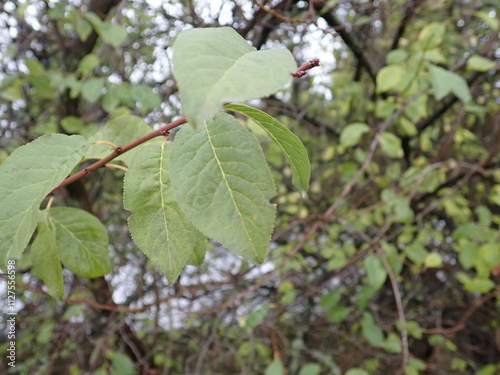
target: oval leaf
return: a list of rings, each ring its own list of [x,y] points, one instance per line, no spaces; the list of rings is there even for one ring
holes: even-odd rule
[[[107,231],[103,224],[94,216],[80,209],[69,207],[56,207],[48,210],[49,219],[53,225],[56,231],[56,240],[59,253],[59,257],[64,266],[76,274],[83,277],[90,278],[100,277],[110,272],[110,268],[108,246],[108,236]]]
[[[362,135],[369,132],[370,129],[368,125],[364,123],[353,123],[346,126],[342,131],[340,138],[340,144],[345,147],[350,147],[356,145],[360,140]]]
[[[165,274],[169,281],[174,281],[180,274],[185,265],[189,263],[201,264],[203,262],[205,246],[205,238],[189,221],[175,200],[170,181],[170,173],[168,168],[171,144],[160,140],[141,146],[129,166],[124,182],[124,205],[126,209],[132,212],[129,222],[130,231],[136,244]]]
[[[31,257],[33,265],[33,272],[35,276],[43,281],[48,289],[48,293],[53,297],[61,301],[64,297],[64,287],[62,269],[58,254],[55,228],[48,219],[47,210],[45,210],[40,213],[37,229],[38,233],[31,246]]]
[[[253,120],[264,129],[272,140],[281,148],[290,164],[293,174],[292,181],[295,187],[304,195],[308,191],[310,176],[310,164],[307,151],[299,138],[293,134],[290,130],[274,118],[264,112],[246,105],[230,104],[225,106],[226,109],[246,115]]]
[[[179,131],[174,143],[171,158],[171,181],[179,204],[190,219],[202,232],[218,241],[228,249],[254,262],[262,262],[266,255],[274,223],[275,208],[267,202],[276,194],[272,177],[266,163],[260,146],[255,138],[241,123],[228,114],[221,113],[215,117],[214,122],[206,123],[196,129],[184,128]]]
[[[80,136],[68,136],[60,134],[56,134],[41,137],[30,143],[15,150],[0,166],[0,268],[4,267],[6,260],[15,258],[23,252],[37,224],[38,216],[38,209],[41,202],[71,171],[80,160],[87,150],[89,145],[86,139]]]
[[[293,57],[289,51],[285,49],[257,51],[232,28],[224,27],[220,28],[207,28],[182,31],[177,37],[173,46],[173,73],[178,83],[184,112],[189,121],[196,127],[204,121],[211,120],[225,102],[242,101],[259,98],[274,93],[291,80],[291,73],[297,68]]]

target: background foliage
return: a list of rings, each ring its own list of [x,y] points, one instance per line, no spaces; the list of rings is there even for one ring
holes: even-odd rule
[[[183,115],[170,63],[172,39],[183,29],[193,27],[231,26],[259,50],[285,46],[300,63],[320,57],[322,65],[281,92],[252,104],[279,119],[305,142],[313,166],[309,192],[304,198],[293,188],[290,168],[278,146],[268,142],[255,123],[247,123],[261,139],[277,186],[277,221],[268,258],[262,265],[252,265],[212,244],[202,267],[187,267],[173,285],[138,251],[129,236],[123,201],[122,171],[104,168],[70,185],[56,195],[54,205],[80,208],[102,220],[110,237],[111,271],[106,277],[88,279],[64,270],[66,300],[62,304],[47,296],[29,259],[44,251],[36,241],[17,263],[18,307],[17,367],[7,373],[36,374],[345,374],[494,374],[500,370],[499,284],[500,264],[500,194],[499,11],[497,1],[400,0],[360,1],[145,1],[96,0],[59,2],[10,0],[0,3],[0,162],[18,147],[46,134],[61,133],[92,137],[106,121],[127,113],[139,116],[154,127]]]

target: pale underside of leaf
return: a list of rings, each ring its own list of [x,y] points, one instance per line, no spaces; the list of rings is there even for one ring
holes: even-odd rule
[[[169,281],[174,281],[180,274],[186,264],[191,263],[198,265],[203,262],[206,238],[189,221],[175,200],[170,182],[168,166],[170,154],[170,143],[156,141],[142,146],[138,151],[131,163],[126,175],[124,189],[124,205],[132,214],[129,220],[129,227],[133,238],[138,247],[165,273]]]
[[[254,262],[262,262],[266,255],[274,223],[275,208],[268,201],[275,193],[273,181],[259,144],[250,132],[238,121],[229,115],[221,113],[211,123],[205,123],[197,129],[183,128],[176,137],[171,158],[171,178],[175,193],[180,206],[195,225],[208,236],[218,241],[228,249]]]
[[[184,113],[190,122],[195,126],[205,121],[211,120],[225,102],[242,101],[253,99],[269,95],[280,89],[292,79],[290,73],[296,69],[296,63],[288,50],[284,49],[257,51],[242,38],[235,30],[225,27],[220,28],[185,30],[178,35],[174,44],[173,59],[173,71],[179,86]]]
[[[310,164],[307,152],[304,146],[298,137],[293,134],[287,127],[271,116],[259,110],[246,105],[236,104],[230,104],[225,106],[226,109],[246,115],[253,120],[264,129],[271,139],[281,148],[290,164],[293,173],[292,182],[303,196],[307,191],[309,186],[310,174]]]
[[[19,148],[10,155],[0,167],[0,267],[4,267],[6,260],[15,258],[22,253],[36,227],[38,218],[38,209],[41,202],[71,171],[80,160],[87,150],[89,145],[86,139],[80,136],[68,136],[60,134],[43,136],[32,142]]]

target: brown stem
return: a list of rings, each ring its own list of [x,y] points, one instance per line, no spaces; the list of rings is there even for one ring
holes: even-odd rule
[[[105,157],[75,174],[67,178],[63,181],[55,188],[52,191],[49,195],[53,194],[57,190],[72,183],[102,167],[110,161],[133,148],[155,137],[163,135],[167,135],[170,130],[187,122],[186,117],[182,117],[162,127],[135,140],[124,146],[118,146],[115,150]]]

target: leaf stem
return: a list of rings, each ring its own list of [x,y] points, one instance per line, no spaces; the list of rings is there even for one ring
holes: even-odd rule
[[[107,164],[111,160],[135,147],[149,140],[158,136],[167,135],[170,130],[187,122],[186,117],[182,117],[162,127],[139,138],[123,146],[117,146],[113,152],[89,166],[70,176],[64,180],[55,188],[52,191],[49,195],[53,193],[57,190],[74,182],[86,175],[91,173]]]

